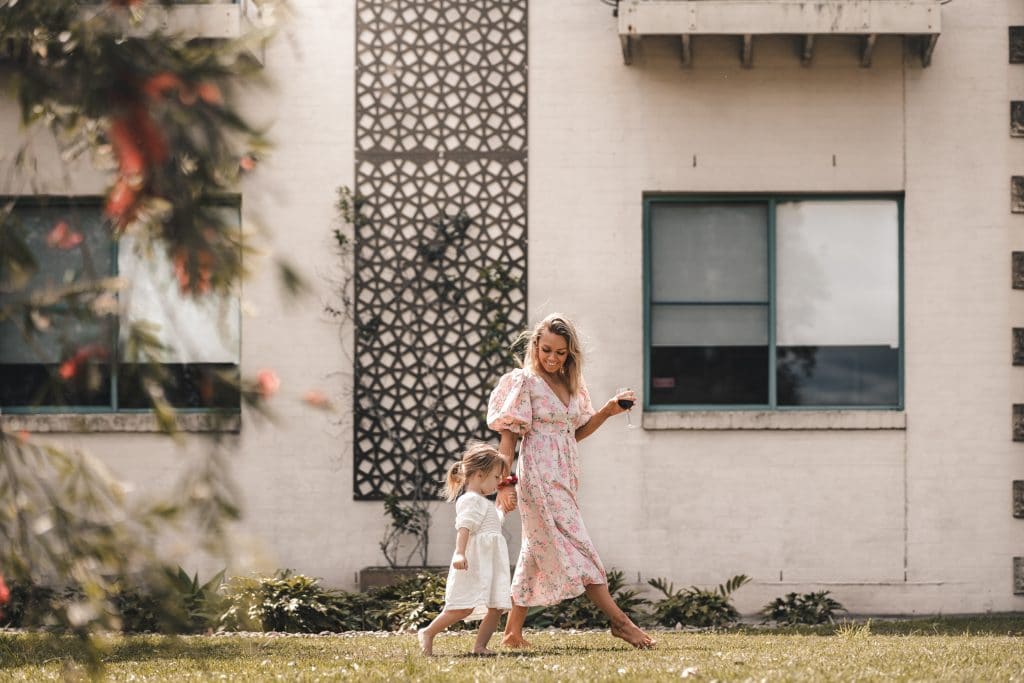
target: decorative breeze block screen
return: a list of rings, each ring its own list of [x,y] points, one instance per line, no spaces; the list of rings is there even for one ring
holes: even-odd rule
[[[356,34],[356,193],[366,199],[355,241],[355,354],[354,497],[373,501],[394,493],[404,498],[436,495],[447,465],[471,439],[494,440],[484,423],[489,389],[511,365],[505,349],[526,323],[527,0],[358,0]]]

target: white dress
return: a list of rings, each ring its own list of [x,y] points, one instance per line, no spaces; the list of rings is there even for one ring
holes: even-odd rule
[[[488,608],[495,608],[506,611],[511,609],[509,553],[506,542],[502,534],[501,523],[495,504],[477,493],[466,491],[456,502],[456,529],[467,528],[470,532],[465,554],[468,565],[467,571],[450,568],[447,580],[445,596],[445,610],[473,609],[473,613],[465,617],[465,621],[479,620],[485,616]]]

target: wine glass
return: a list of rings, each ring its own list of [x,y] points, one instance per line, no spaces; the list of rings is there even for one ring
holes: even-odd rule
[[[630,413],[635,401],[624,399],[619,399],[617,402],[620,407],[626,409],[627,421],[627,428],[631,429],[635,427],[631,422]],[[621,387],[616,390],[616,395],[630,391],[630,387]]]

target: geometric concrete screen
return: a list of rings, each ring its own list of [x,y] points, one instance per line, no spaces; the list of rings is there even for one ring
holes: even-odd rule
[[[355,292],[354,498],[373,501],[394,493],[404,498],[436,496],[447,465],[471,439],[494,439],[484,423],[488,391],[511,363],[503,350],[526,324],[527,0],[484,2],[429,0],[359,0],[356,9],[356,193],[365,199],[354,240]]]
[[[1018,595],[1024,595],[1024,557],[1013,557],[1013,581],[1014,593]]]
[[[1013,516],[1016,518],[1024,518],[1024,480],[1015,480],[1013,483]]]

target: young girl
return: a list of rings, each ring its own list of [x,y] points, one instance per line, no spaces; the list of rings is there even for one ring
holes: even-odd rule
[[[424,655],[431,656],[434,637],[459,619],[470,621],[482,619],[472,653],[480,655],[494,654],[486,647],[502,613],[511,609],[509,559],[507,545],[501,531],[501,523],[495,505],[484,497],[495,492],[506,473],[507,464],[495,447],[480,442],[471,446],[456,463],[449,468],[446,479],[446,499],[450,502],[457,499],[455,526],[457,530],[456,546],[447,580],[444,610],[429,625],[418,632],[419,644]]]

